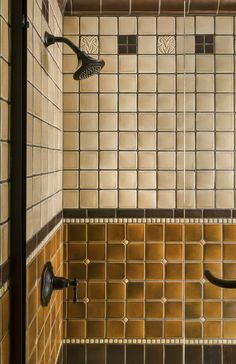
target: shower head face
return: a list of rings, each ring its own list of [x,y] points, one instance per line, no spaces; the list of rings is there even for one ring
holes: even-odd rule
[[[81,54],[77,56],[80,57],[82,60],[82,64],[74,74],[73,77],[76,80],[82,80],[94,75],[100,72],[103,67],[104,67],[105,63],[103,60],[97,60],[91,57],[84,53],[83,53],[81,58]]]

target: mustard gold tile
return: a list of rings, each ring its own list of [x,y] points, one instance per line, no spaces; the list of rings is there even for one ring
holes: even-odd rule
[[[222,229],[222,228],[220,224],[208,224],[204,225],[204,239],[207,241],[221,241]]]
[[[236,267],[235,263],[224,263],[223,265],[224,279],[236,279]]]
[[[234,321],[224,321],[223,326],[223,337],[226,339],[231,339],[229,338],[235,339],[236,337],[236,322]]]
[[[182,302],[169,302],[167,301],[165,305],[165,317],[168,318],[176,318],[181,319],[182,317]]]
[[[87,306],[88,312],[88,319],[101,318],[105,319],[105,304],[104,302],[96,301],[92,301],[88,303],[88,308]]]
[[[105,336],[105,321],[87,321],[87,337],[90,338],[104,338]]]
[[[118,279],[122,280],[124,277],[124,264],[122,263],[108,263],[107,268],[108,269],[107,272],[108,279],[112,280],[114,279]]]
[[[123,318],[124,316],[125,309],[124,302],[109,302],[108,300],[107,305],[107,318]]]
[[[123,244],[108,244],[108,249],[107,247],[108,252],[107,253],[108,257],[108,261],[124,261],[124,257],[125,247]]]
[[[144,243],[134,243],[132,242],[128,244],[127,249],[127,260],[143,260],[144,258]]]
[[[185,295],[186,299],[201,299],[202,295],[202,287],[200,283],[196,282],[186,282],[185,285]]]
[[[107,323],[107,338],[124,338],[124,334],[125,332],[124,323],[121,321],[112,321],[108,320]]]
[[[167,263],[165,266],[166,275],[166,279],[169,280],[181,280],[182,278],[182,264],[180,263]]]
[[[177,299],[181,300],[182,298],[182,283],[172,282],[166,282],[165,285],[165,295],[167,299]]]
[[[138,318],[140,318],[139,319],[144,317],[144,302],[129,302],[128,300],[127,305],[127,318],[131,319]]]
[[[28,297],[27,308],[27,319],[29,325],[37,311],[37,292],[36,288],[34,288],[31,293]],[[6,312],[7,307],[6,306],[6,298],[5,300],[6,295],[7,294],[5,294],[2,300],[2,303],[3,319],[2,325],[3,337],[6,333],[7,328],[8,330],[9,318],[9,314],[8,309]],[[8,304],[9,306],[9,301]],[[7,313],[8,311],[8,315]]]
[[[236,245],[234,244],[224,244],[223,247],[223,259],[226,260],[236,260]]]
[[[126,266],[126,275],[129,280],[143,280],[144,278],[144,263],[127,263]]]
[[[146,224],[146,240],[149,241],[163,241],[163,225],[161,224]]]
[[[164,324],[164,334],[165,338],[170,338],[181,337],[182,335],[182,322],[180,321],[165,321]]]
[[[185,326],[186,339],[187,338],[201,338],[202,336],[202,326],[200,322],[194,321],[186,321]]]
[[[88,279],[105,279],[105,263],[90,263],[88,266]]]
[[[215,318],[213,319],[220,319],[221,317],[221,302],[204,302],[204,318],[209,319]]]
[[[162,302],[148,302],[147,300],[146,305],[146,317],[149,318],[163,318],[163,306]]]
[[[185,266],[185,278],[188,280],[200,280],[202,277],[203,273],[202,264],[200,263],[186,263]]]
[[[144,283],[140,282],[129,282],[127,285],[127,299],[144,299]]]
[[[199,320],[202,316],[202,303],[200,302],[189,302],[185,303],[185,315],[186,319],[194,319],[199,318]]]
[[[69,243],[69,247],[68,252],[69,260],[82,260],[86,259],[86,244],[84,243]]]
[[[156,299],[161,299],[163,296],[163,283],[157,282],[146,282],[146,299],[151,299],[149,300]]]
[[[105,239],[105,224],[89,224],[88,227],[88,240],[91,241],[104,241]]]
[[[204,331],[204,338],[220,338],[221,336],[221,322],[219,321],[205,321],[203,325]]]
[[[79,302],[76,304],[75,304],[72,302],[68,302],[67,311],[68,317],[72,319],[77,318],[85,319],[85,304],[83,302]]]
[[[149,280],[162,280],[163,278],[163,264],[161,263],[146,263],[146,279]]]
[[[127,224],[127,240],[130,241],[144,241],[144,224]]]
[[[125,287],[123,283],[107,283],[107,298],[110,299],[115,299],[120,300],[124,299],[125,295]]]
[[[236,225],[234,224],[228,224],[226,225],[227,224],[223,225],[223,241],[228,241],[235,242],[236,240]]]
[[[35,284],[36,280],[37,271],[36,270],[36,259],[32,259],[34,260],[27,266],[27,288],[28,294],[31,291]]]
[[[200,241],[202,238],[202,225],[200,224],[186,224],[185,227],[185,240],[188,241]]]
[[[186,244],[185,247],[185,259],[188,260],[202,260],[202,254],[203,256],[202,250],[202,246],[200,244],[196,243],[192,244]]]
[[[166,258],[168,261],[173,260],[177,261],[182,260],[182,244],[166,244],[165,250],[165,254]]]
[[[88,283],[88,298],[91,299],[104,299],[105,297],[105,283]]]
[[[123,241],[125,238],[125,225],[123,224],[108,224],[108,241]]]
[[[146,333],[146,338],[150,339],[153,338],[159,338],[163,337],[163,326],[162,321],[146,321],[145,325]]]
[[[86,224],[68,224],[68,240],[71,241],[86,241]]]
[[[146,260],[160,260],[164,258],[163,246],[164,245],[160,243],[154,244],[156,243],[147,243],[146,246]]]
[[[204,285],[204,299],[220,299],[221,297],[221,288],[213,285],[211,283],[207,282]]]
[[[90,241],[87,245],[88,253],[88,259],[92,261],[103,260],[105,259],[105,244],[97,243],[91,243]]]
[[[144,336],[144,321],[140,320],[141,321],[128,321],[126,324],[126,333],[125,337],[128,338],[143,338]]]
[[[84,320],[68,320],[67,323],[67,337],[70,338],[85,338],[86,336],[86,321]]]
[[[69,264],[69,279],[79,278],[77,279],[81,280],[85,280],[86,278],[86,265],[83,263],[78,263],[72,262],[70,263]]]
[[[165,229],[165,240],[168,241],[182,241],[182,225],[180,224],[166,224]]]
[[[206,244],[204,247],[204,257],[205,261],[214,261],[221,260],[221,245],[219,244]]]

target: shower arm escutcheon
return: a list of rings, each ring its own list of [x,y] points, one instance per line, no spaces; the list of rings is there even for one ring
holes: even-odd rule
[[[53,290],[61,290],[65,288],[72,287],[74,292],[73,301],[74,303],[78,303],[78,286],[79,282],[77,278],[75,278],[72,280],[61,277],[55,276],[53,272],[53,268],[51,262],[47,262],[44,267],[41,278],[41,303],[43,307],[47,306],[50,301],[50,300]]]
[[[220,279],[214,276],[209,270],[205,270],[204,273],[205,277],[213,284],[219,287],[224,288],[229,288],[233,289],[236,288],[236,280],[226,280]]]

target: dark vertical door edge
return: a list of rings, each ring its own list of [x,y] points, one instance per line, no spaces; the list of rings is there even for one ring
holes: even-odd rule
[[[25,337],[26,305],[26,128],[27,72],[27,0],[11,0],[12,39],[11,58],[11,146],[10,211],[10,298],[10,364],[24,364],[26,361]]]

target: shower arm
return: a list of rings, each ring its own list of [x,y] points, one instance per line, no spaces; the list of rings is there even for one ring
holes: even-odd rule
[[[236,280],[226,280],[220,279],[214,276],[209,270],[205,270],[204,273],[205,277],[213,284],[219,287],[224,288],[236,288]]]
[[[47,32],[45,32],[44,43],[46,47],[47,47],[55,43],[64,43],[68,45],[73,51],[75,53],[81,58],[83,58],[83,56],[85,56],[84,52],[78,47],[74,45],[72,41],[71,42],[68,38],[57,36],[59,37],[54,36],[51,34]]]

